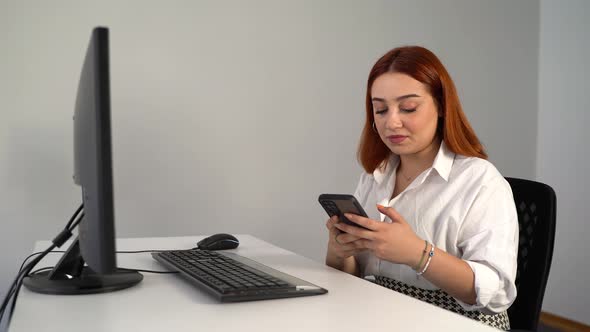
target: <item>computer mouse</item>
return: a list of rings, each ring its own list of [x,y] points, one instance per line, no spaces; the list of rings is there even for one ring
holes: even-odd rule
[[[218,250],[233,249],[238,247],[239,243],[238,239],[232,235],[224,233],[220,233],[209,236],[203,239],[197,243],[197,248],[204,250]]]

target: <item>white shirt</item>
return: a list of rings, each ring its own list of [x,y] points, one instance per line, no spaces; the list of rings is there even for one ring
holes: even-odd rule
[[[515,280],[517,264],[518,232],[518,219],[511,189],[507,181],[491,163],[480,158],[457,155],[449,150],[443,142],[431,167],[422,173],[401,193],[391,200],[399,159],[398,155],[392,155],[385,170],[376,169],[372,174],[362,173],[355,195],[371,219],[392,222],[377,210],[376,204],[393,207],[402,215],[419,237],[433,243],[438,248],[466,261],[474,272],[477,298],[475,306],[456,300],[467,310],[477,310],[489,314],[502,312],[508,308],[516,298]],[[411,267],[379,259],[367,251],[356,256],[362,274],[386,276],[423,289],[439,289],[423,277],[419,277]],[[436,260],[436,254],[431,260]]]

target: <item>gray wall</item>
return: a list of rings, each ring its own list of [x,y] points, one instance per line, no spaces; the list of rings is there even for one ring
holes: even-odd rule
[[[590,295],[588,284],[590,273],[590,265],[588,257],[588,240],[590,236],[590,227],[587,207],[590,202],[590,186],[588,145],[590,134],[588,130],[590,103],[588,96],[589,88],[590,67],[588,63],[590,56],[590,22],[587,17],[590,12],[590,2],[583,0],[568,1],[565,7],[562,2],[541,0],[540,33],[539,81],[539,123],[537,167],[537,175],[540,180],[549,184],[556,190],[558,204],[556,237],[553,260],[544,303],[544,310],[582,322],[590,326]]]
[[[353,192],[361,170],[354,157],[363,117],[364,90],[367,74],[374,61],[388,49],[405,44],[423,44],[439,55],[455,79],[466,113],[503,174],[530,178],[535,176],[539,5],[537,1],[263,1],[93,1],[27,1],[3,0],[0,15],[2,39],[1,88],[0,194],[2,229],[0,236],[0,293],[5,289],[23,257],[31,251],[34,240],[53,238],[80,201],[80,189],[72,184],[72,113],[80,67],[92,26],[103,25],[111,28],[111,87],[117,231],[119,237],[168,236],[222,232],[248,233],[322,262],[326,240],[324,213],[317,203],[317,194]]]

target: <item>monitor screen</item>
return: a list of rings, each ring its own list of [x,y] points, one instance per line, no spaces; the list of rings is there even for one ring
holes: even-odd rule
[[[84,207],[84,218],[79,225],[80,250],[85,261],[94,271],[102,273],[112,273],[116,269],[113,190],[111,151],[110,105],[109,72],[109,51],[108,28],[94,28],[86,53],[79,81],[74,113],[74,182],[82,187],[82,200]]]
[[[107,292],[130,287],[140,282],[143,277],[139,272],[116,268],[115,233],[110,114],[109,39],[109,29],[97,26],[92,32],[84,60],[78,85],[74,116],[74,182],[81,186],[83,209],[82,217],[78,225],[78,237],[51,271],[32,274],[23,280],[23,284],[31,290],[42,293],[59,294],[81,294]]]

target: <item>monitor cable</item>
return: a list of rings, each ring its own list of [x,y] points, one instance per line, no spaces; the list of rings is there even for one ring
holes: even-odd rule
[[[77,226],[84,216],[83,209],[83,205],[80,205],[61,232],[52,240],[52,243],[46,250],[33,253],[26,257],[23,261],[14,280],[11,285],[4,299],[0,308],[0,325],[2,321],[10,303],[10,311],[8,318],[7,327],[12,317],[14,309],[24,278],[30,275],[45,271],[54,267],[46,267],[32,271],[35,266],[48,254],[53,253],[66,253],[62,250],[53,250],[60,247],[72,236],[72,232]],[[126,268],[118,268],[120,269],[132,272],[139,272],[159,274],[175,274],[179,271],[158,271],[142,269]],[[135,251],[116,251],[116,253],[144,253],[163,252],[168,250],[139,250]],[[32,261],[28,262],[28,260],[34,257]]]
[[[180,273],[177,271],[160,271],[148,270],[131,268],[117,267],[120,269],[133,272],[133,271],[138,272],[154,273],[159,274],[173,274]],[[147,253],[156,253],[169,251],[170,250],[156,249],[147,249],[149,250],[123,251],[116,251],[116,253],[121,254]],[[31,254],[25,258],[23,262],[19,271],[21,271],[27,260],[34,256],[42,254],[43,252],[39,251]],[[47,254],[58,253],[64,253],[67,251],[59,250],[53,250]],[[34,274],[40,272],[41,269],[33,271],[29,274]],[[43,268],[44,271],[48,268]]]
[[[8,317],[7,327],[12,316],[18,295],[22,286],[23,279],[27,276],[42,272],[54,268],[50,267],[42,268],[32,271],[35,266],[48,254],[57,253],[64,253],[67,251],[59,250],[52,250],[60,247],[72,236],[72,232],[82,219],[84,215],[82,211],[84,205],[80,205],[66,225],[63,231],[58,234],[53,240],[51,245],[45,251],[41,251],[31,254],[24,259],[12,284],[0,307],[0,323],[1,323],[10,302],[10,313]],[[118,269],[134,272],[139,272],[159,274],[177,274],[179,271],[159,271],[142,269],[128,268],[120,268]],[[154,250],[116,251],[116,253],[143,253],[164,252],[168,250],[152,249]],[[27,262],[34,257],[35,257],[31,262]]]
[[[8,326],[13,313],[17,298],[24,278],[28,275],[38,262],[42,260],[47,254],[57,247],[61,247],[72,235],[72,230],[77,226],[84,216],[83,209],[83,204],[81,204],[72,216],[62,231],[52,240],[52,244],[44,251],[39,253],[32,261],[25,265],[26,259],[21,266],[4,299],[0,308],[0,324],[7,313],[8,305],[11,302],[10,311],[7,320],[6,326]]]

